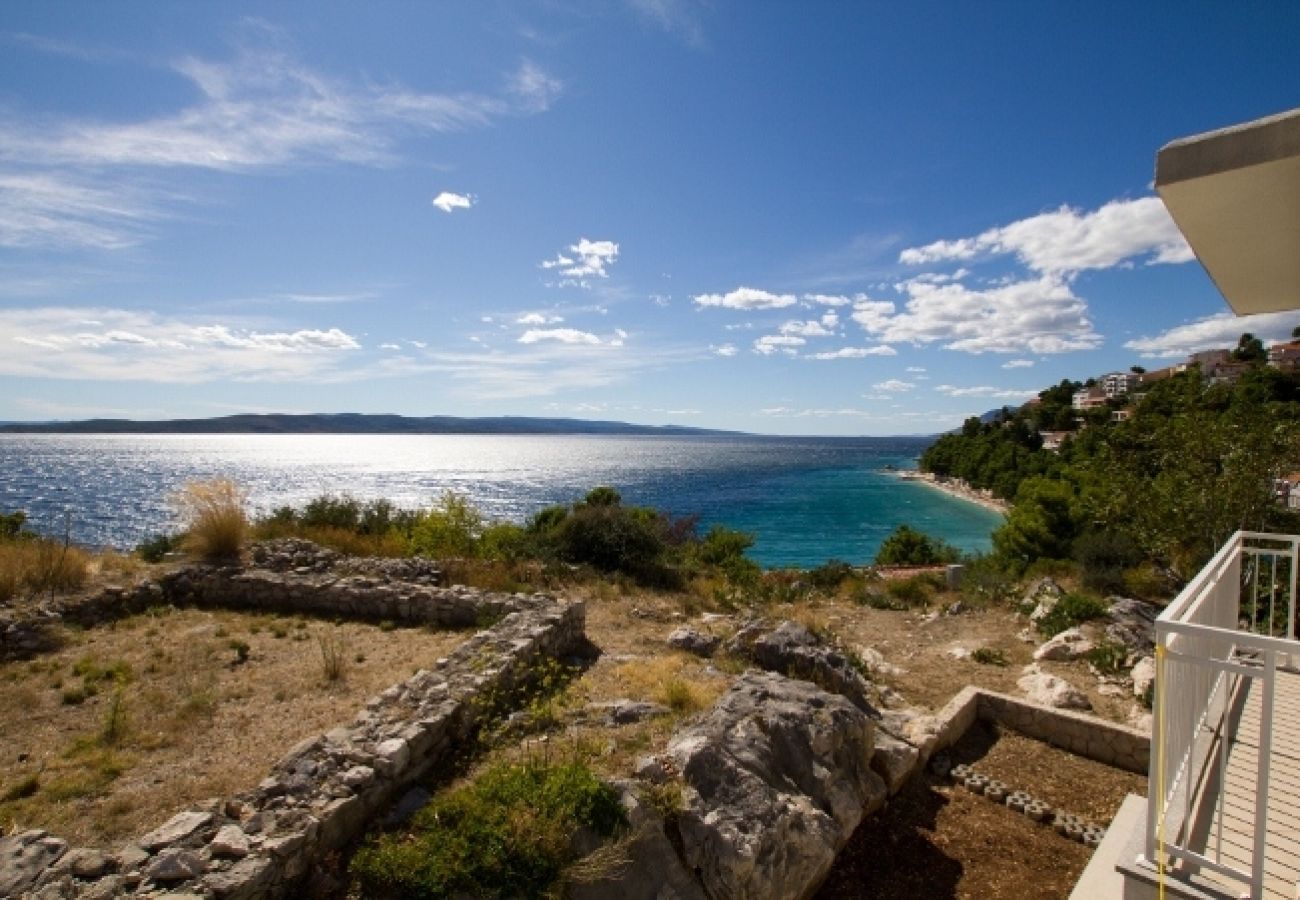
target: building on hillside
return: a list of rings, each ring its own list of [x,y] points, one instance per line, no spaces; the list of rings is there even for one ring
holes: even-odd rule
[[[1268,366],[1284,371],[1294,371],[1300,368],[1300,341],[1291,341],[1291,342],[1275,344],[1268,349]]]
[[[1113,372],[1105,375],[1101,380],[1101,386],[1105,395],[1109,399],[1127,396],[1137,386],[1139,377],[1136,373],[1128,372]]]
[[[1065,431],[1040,431],[1039,435],[1042,440],[1042,449],[1052,452],[1058,452],[1065,440],[1071,436],[1073,432]]]
[[[1254,363],[1229,361],[1202,367],[1202,375],[1206,382],[1212,385],[1236,383],[1243,375],[1254,367]]]
[[[1189,356],[1188,363],[1201,365],[1203,371],[1216,366],[1227,363],[1232,362],[1232,354],[1230,350],[1224,349],[1216,349],[1194,353]]]
[[[1104,389],[1098,386],[1083,388],[1073,394],[1072,407],[1076,410],[1087,410],[1105,406],[1108,399]]]
[[[1132,407],[1127,407],[1112,411],[1110,418],[1111,421],[1116,423],[1126,421],[1131,418],[1133,410]]]

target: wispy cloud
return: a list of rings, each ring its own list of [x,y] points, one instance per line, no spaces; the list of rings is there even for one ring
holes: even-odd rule
[[[1229,313],[1216,314],[1191,323],[1175,327],[1152,337],[1144,337],[1127,341],[1123,347],[1139,352],[1145,358],[1181,358],[1197,351],[1235,346],[1241,334],[1249,332],[1267,342],[1289,340],[1292,329],[1300,320],[1294,312],[1279,312],[1236,317]]]
[[[763,290],[741,286],[725,294],[703,294],[694,296],[693,301],[701,307],[713,307],[743,310],[757,310],[782,308],[792,306],[797,302],[794,294],[776,294]]]
[[[599,337],[592,333],[570,328],[558,328],[554,329],[529,329],[517,341],[523,344],[533,344],[541,342],[553,342],[563,344],[586,344],[597,345],[603,343]]]
[[[1002,364],[1001,368],[1006,369],[1027,368],[1035,366],[1035,361],[1030,359],[1012,359]]]
[[[433,206],[446,213],[450,213],[458,209],[469,209],[475,204],[475,199],[472,195],[460,194],[448,191],[442,191],[431,202]]]
[[[944,384],[935,387],[935,391],[951,397],[987,397],[996,399],[1017,400],[1024,401],[1037,396],[1038,392],[1034,390],[1026,390],[1008,389],[989,386],[968,386],[962,387]]]
[[[156,193],[133,187],[129,182],[108,186],[101,186],[79,179],[42,172],[0,172],[0,246],[15,248],[49,247],[53,248],[82,247],[104,250],[116,250],[136,245],[146,238],[149,224],[165,217]]]
[[[0,311],[0,375],[64,379],[135,380],[168,383],[195,383],[225,379],[255,381],[324,381],[339,377],[349,353],[362,348],[357,338],[338,327],[267,330],[242,324],[190,320],[140,311],[51,307]]]
[[[975,237],[936,241],[924,246],[905,249],[898,255],[901,263],[911,265],[974,259],[981,256],[1012,254],[1025,266],[1038,273],[1061,275],[1092,269],[1107,269],[1141,257],[1150,264],[1187,262],[1195,257],[1159,198],[1153,196],[1130,200],[1114,200],[1089,213],[1067,206],[988,230]]]
[[[831,351],[824,351],[808,355],[809,359],[820,360],[855,359],[877,356],[888,357],[897,355],[897,351],[887,345],[878,345],[870,348],[854,347],[846,347]]]
[[[796,348],[804,345],[808,342],[802,337],[791,335],[766,335],[756,339],[753,343],[754,352],[765,356],[779,353],[790,356],[798,355]]]
[[[678,37],[689,46],[700,49],[706,46],[705,34],[699,19],[700,5],[692,0],[627,0],[628,5],[644,19],[662,30]]]
[[[530,312],[520,316],[515,320],[515,324],[527,326],[541,326],[560,323],[564,321],[563,316],[553,315],[548,315],[536,312]]]
[[[914,389],[916,385],[913,383],[898,379],[891,379],[874,384],[873,386],[876,390],[890,392],[905,392]]]

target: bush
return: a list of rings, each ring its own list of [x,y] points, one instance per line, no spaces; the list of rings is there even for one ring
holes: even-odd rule
[[[1063,631],[1087,621],[1104,617],[1108,611],[1108,606],[1104,601],[1077,593],[1068,593],[1060,599],[1052,610],[1037,623],[1037,629],[1044,637],[1051,638]]]
[[[462,895],[486,897],[541,897],[557,882],[565,866],[577,857],[570,838],[580,830],[589,830],[602,837],[611,836],[625,821],[616,794],[580,762],[553,764],[531,761],[496,764],[468,785],[438,796],[415,816],[411,835],[385,835],[364,845],[352,860],[351,871],[363,895],[440,898]]]
[[[1075,540],[1072,553],[1081,566],[1083,586],[1102,593],[1119,593],[1125,590],[1124,571],[1142,562],[1143,555],[1132,536],[1114,530],[1098,530],[1084,533]]]
[[[15,540],[23,534],[23,527],[27,518],[26,513],[22,511],[16,511],[8,514],[0,513],[0,540]]]
[[[910,527],[905,524],[897,527],[883,542],[875,558],[875,565],[897,565],[910,566],[933,565],[955,562],[960,558],[959,552],[949,544]]]
[[[8,603],[21,596],[34,596],[45,593],[67,592],[79,589],[85,582],[88,575],[89,558],[85,552],[73,546],[32,536],[18,540],[0,541],[0,602]]]
[[[476,544],[483,527],[482,514],[463,496],[447,490],[442,496],[440,505],[424,514],[414,523],[411,533],[411,548],[416,554],[436,558],[458,557],[467,558],[475,555]]]
[[[160,534],[140,542],[137,546],[135,552],[144,561],[150,563],[160,563],[168,553],[178,549],[182,543],[182,537],[177,535]]]
[[[832,559],[820,566],[808,571],[807,576],[812,585],[819,590],[828,593],[834,593],[845,580],[851,578],[854,574],[853,567],[846,562],[836,559]]]
[[[645,572],[659,559],[665,548],[660,519],[651,511],[610,504],[580,504],[568,515],[554,532],[560,558],[571,563],[586,564],[605,572],[621,571],[634,576]]]
[[[245,510],[246,494],[236,483],[228,479],[216,479],[205,482],[190,482],[177,495],[176,500],[187,526],[184,542],[187,549],[205,559],[220,560],[238,556],[247,537],[249,525]]]

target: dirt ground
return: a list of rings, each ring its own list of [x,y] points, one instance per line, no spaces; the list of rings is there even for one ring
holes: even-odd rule
[[[208,798],[227,796],[256,785],[279,757],[302,739],[349,721],[366,699],[448,654],[467,634],[237,613],[166,609],[87,631],[67,630],[64,648],[29,661],[0,664],[0,828],[43,827],[81,844],[106,846],[161,824],[173,811]],[[332,680],[325,672],[325,653],[336,657],[342,673]]]
[[[869,897],[875,900],[914,900],[918,897],[960,900],[998,900],[1003,897],[1060,900],[1067,897],[1094,851],[1055,833],[1050,827],[927,773],[906,786],[885,810],[858,828],[817,895],[818,900],[844,900]],[[1014,790],[1025,790],[1063,810],[1099,823],[1108,824],[1127,793],[1144,793],[1146,779],[1072,755],[1013,733],[1000,734],[981,722],[952,751],[952,757],[1008,784]]]

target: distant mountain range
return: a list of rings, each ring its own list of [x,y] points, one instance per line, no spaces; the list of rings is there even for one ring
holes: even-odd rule
[[[468,418],[447,416],[413,417],[383,414],[340,413],[336,414],[240,414],[213,418],[142,421],[122,419],[95,419],[79,421],[0,423],[0,433],[123,434],[590,434],[613,435],[734,435],[742,433],[680,426],[647,426],[614,421],[504,416],[500,417]]]

